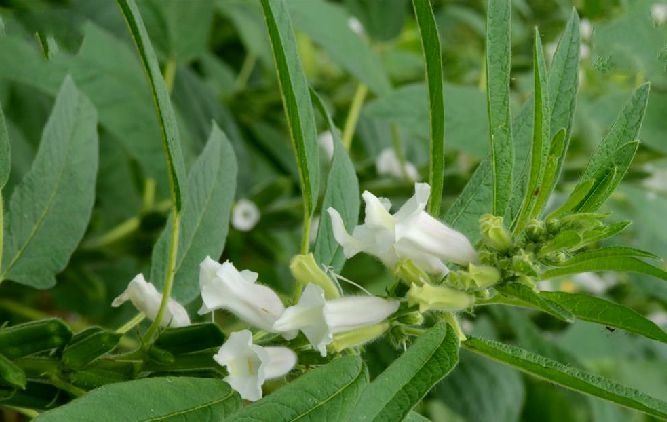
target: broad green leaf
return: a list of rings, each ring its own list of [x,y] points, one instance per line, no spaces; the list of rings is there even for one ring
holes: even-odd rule
[[[334,61],[366,85],[377,95],[386,94],[391,88],[390,82],[378,56],[363,39],[352,31],[348,24],[348,16],[340,6],[321,0],[291,0],[287,2],[290,15],[293,19],[296,28],[304,32],[327,52]]]
[[[343,0],[349,11],[351,11],[353,15],[359,18],[366,33],[373,38],[380,41],[388,41],[400,35],[407,12],[408,0],[385,0],[381,2],[361,0]]]
[[[312,105],[307,81],[303,72],[296,49],[296,42],[287,8],[284,0],[261,0],[271,42],[285,111],[298,167],[306,214],[311,215],[317,204],[319,188],[319,165],[317,137]]]
[[[321,114],[326,119],[328,128],[333,137],[334,151],[322,205],[316,242],[314,248],[314,255],[317,262],[322,265],[331,266],[337,272],[341,270],[345,260],[342,249],[334,237],[331,220],[327,210],[330,206],[338,211],[346,227],[350,231],[356,224],[358,219],[360,202],[359,185],[354,166],[340,139],[340,134],[335,126],[320,97],[315,94],[313,98],[314,102]]]
[[[445,128],[448,148],[464,151],[477,157],[482,157],[486,155],[488,150],[488,124],[485,114],[485,94],[477,87],[445,83],[443,97],[447,99],[444,106]],[[362,115],[389,123],[396,123],[408,134],[426,142],[430,137],[428,119],[429,119],[428,90],[423,83],[406,85],[398,87],[389,93],[380,97],[369,100],[364,106]]]
[[[511,42],[510,38],[511,4],[510,0],[488,0],[488,6],[486,48],[487,94],[489,129],[491,152],[491,169],[493,181],[492,200],[492,213],[503,217],[511,196],[512,186],[512,171],[514,163],[514,147],[512,140],[510,105],[510,78]]]
[[[297,421],[318,421],[353,420],[347,417],[367,383],[366,367],[358,356],[346,356],[335,359],[328,364],[307,373],[259,401],[242,409],[226,420],[231,422],[254,421],[270,421],[274,422]]]
[[[478,356],[466,350],[461,350],[460,355],[460,362],[454,370],[432,390],[431,396],[441,399],[448,407],[468,421],[514,422],[518,420],[523,406],[524,398],[526,394],[520,372],[511,368]]]
[[[163,59],[174,60],[180,63],[186,62],[203,54],[206,50],[214,14],[213,10],[214,4],[212,0],[189,0],[185,3],[181,0],[140,0],[139,5],[140,11],[154,46]]]
[[[533,62],[534,69],[533,118],[533,129],[529,172],[526,186],[524,190],[523,199],[517,219],[513,222],[515,232],[520,233],[528,222],[540,213],[542,209],[535,209],[540,190],[544,186],[545,168],[549,150],[550,130],[549,126],[551,115],[549,104],[546,67],[542,50],[541,39],[537,28],[534,37]]]
[[[182,184],[185,180],[185,167],[181,151],[180,136],[174,110],[171,104],[169,93],[161,73],[157,59],[139,11],[134,0],[117,0],[138,51],[149,82],[160,127],[163,150],[166,160],[173,205],[178,212],[182,209]]]
[[[552,315],[566,322],[574,322],[575,316],[567,309],[558,304],[553,302],[542,295],[534,291],[528,286],[518,283],[510,283],[498,288],[498,289],[502,294],[518,301],[522,305],[536,308]]]
[[[580,260],[570,265],[565,265],[561,267],[549,269],[540,274],[540,279],[547,279],[565,275],[574,274],[592,271],[618,271],[622,272],[626,271],[639,273],[649,275],[667,281],[667,272],[661,269],[651,265],[635,257],[621,256],[612,256],[610,257],[596,257],[586,260]]]
[[[47,288],[55,285],[55,274],[64,269],[82,237],[88,224],[95,197],[95,183],[98,161],[97,114],[89,100],[79,92],[70,78],[66,77],[57,97],[51,114],[43,132],[38,152],[29,171],[13,192],[9,205],[5,223],[3,265],[0,280],[9,279],[16,282],[38,288]]]
[[[509,365],[529,374],[573,390],[592,395],[661,418],[667,418],[667,402],[662,401],[641,392],[596,375],[588,373],[545,357],[536,354],[519,347],[481,338],[471,337],[461,345],[475,352],[487,357]]]
[[[38,422],[59,421],[86,421],[95,420],[100,422],[125,421],[208,421],[220,420],[229,416],[241,406],[241,400],[226,383],[219,379],[208,379],[184,377],[158,377],[136,380],[103,386],[65,405],[42,414],[34,420]]]
[[[593,180],[600,184],[606,176],[613,171],[612,180],[607,182],[604,190],[598,189],[594,199],[584,200],[573,209],[580,211],[595,211],[619,183],[629,168],[637,146],[635,142],[643,119],[647,104],[649,89],[649,84],[643,84],[634,93],[631,99],[627,102],[612,126],[609,132],[595,150],[575,190],[584,184]]]
[[[10,141],[3,110],[0,104],[0,190],[4,187],[7,182],[11,170],[10,147]],[[1,247],[0,249],[0,257],[1,255]]]
[[[542,292],[541,295],[554,302],[571,312],[578,318],[584,320],[622,329],[631,332],[656,340],[667,343],[667,333],[651,321],[635,311],[625,306],[611,302],[601,298],[587,294],[583,294],[560,292]]]
[[[431,4],[428,0],[413,0],[413,6],[421,37],[423,51],[426,64],[426,77],[428,89],[430,134],[429,153],[429,183],[432,189],[427,211],[433,215],[439,215],[443,192],[444,182],[444,151],[445,133],[444,129],[445,119],[445,114],[443,90],[443,72],[442,53],[440,43],[440,39]]]
[[[401,421],[428,392],[438,382],[454,368],[458,361],[459,341],[457,335],[452,328],[444,323],[440,322],[416,340],[414,344],[401,356],[397,359],[365,389],[357,404],[352,420],[359,421]]]
[[[410,411],[407,416],[403,419],[403,422],[428,422],[431,420],[414,411]]]
[[[175,270],[175,282],[172,294],[174,298],[183,303],[191,302],[199,293],[198,275],[200,262],[208,255],[215,260],[222,254],[229,226],[229,219],[236,189],[237,166],[233,150],[225,134],[214,123],[207,144],[190,171],[187,183],[187,190],[184,197],[185,201],[181,215],[178,254]],[[171,224],[168,222],[153,250],[150,279],[157,286],[163,286],[168,256],[169,235]]]

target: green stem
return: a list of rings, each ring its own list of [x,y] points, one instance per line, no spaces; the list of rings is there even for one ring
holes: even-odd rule
[[[116,330],[115,332],[120,334],[124,334],[126,333],[140,323],[145,319],[145,315],[143,313],[139,313],[134,317]]]
[[[4,233],[4,205],[2,191],[0,187],[0,275],[3,275],[4,275],[2,264],[3,251]],[[0,276],[0,284],[3,280],[2,276]]]
[[[126,237],[137,230],[140,225],[140,217],[135,216],[121,223],[106,233],[98,237],[92,239],[86,242],[82,246],[84,250],[97,249],[105,247],[118,241]]]
[[[145,347],[152,345],[165,313],[172,289],[176,270],[176,266],[180,229],[180,222],[181,218],[180,211],[174,209],[171,231],[169,255],[168,256],[167,268],[164,285],[164,289],[162,293],[162,298],[158,312],[155,319],[149,327],[143,338]]]
[[[176,70],[176,62],[174,59],[170,59],[165,63],[164,73],[163,77],[165,82],[166,88],[169,93],[173,92],[173,87],[175,78]]]
[[[144,185],[144,191],[142,199],[142,210],[150,210],[154,206],[155,200],[156,187],[156,183],[155,179],[151,178],[146,178]]]
[[[245,58],[240,69],[236,80],[234,84],[234,91],[238,92],[243,90],[246,86],[248,81],[257,61],[257,57],[252,53],[248,53]]]
[[[392,124],[391,126],[392,144],[394,151],[399,162],[404,180],[409,181],[410,177],[407,172],[407,163],[406,158],[404,153],[400,133],[400,131],[397,124]]]
[[[67,392],[76,397],[82,396],[86,394],[86,390],[80,388],[75,386],[70,383],[63,380],[58,376],[53,374],[49,377],[49,381],[56,387]]]
[[[312,221],[312,216],[306,209],[304,219],[304,224],[302,236],[301,247],[301,254],[308,254],[309,250],[310,238],[310,232]]]
[[[351,146],[352,140],[360,114],[363,103],[368,92],[368,87],[364,84],[359,84],[355,92],[345,124],[343,132],[342,141],[345,148],[349,151]]]

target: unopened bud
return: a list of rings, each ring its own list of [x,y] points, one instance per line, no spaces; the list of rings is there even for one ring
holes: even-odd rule
[[[409,305],[419,304],[419,312],[425,312],[430,310],[441,311],[457,311],[465,309],[471,306],[474,302],[474,296],[461,291],[444,286],[434,286],[427,284],[420,286],[413,284],[410,289],[407,295]]]
[[[546,226],[544,222],[536,219],[533,219],[526,227],[526,235],[528,239],[533,241],[537,241],[541,240],[546,233]]]
[[[421,285],[423,284],[427,284],[430,282],[430,278],[428,274],[416,265],[413,260],[409,259],[403,259],[396,264],[394,271],[395,275],[405,281],[406,281],[408,285],[413,284]]]
[[[503,217],[496,216],[489,214],[485,214],[480,219],[480,228],[482,237],[486,244],[499,251],[504,251],[509,249],[512,247],[513,243],[512,237],[508,230],[503,226]]]
[[[297,255],[293,257],[289,267],[292,274],[295,279],[304,286],[310,283],[317,285],[323,289],[326,299],[334,299],[340,297],[340,293],[338,287],[334,282],[317,264],[312,253],[305,255]]]
[[[537,268],[532,255],[528,253],[521,249],[517,254],[512,257],[512,271],[518,274],[530,276],[537,276]]]
[[[494,267],[485,265],[479,265],[469,264],[469,268],[468,270],[470,275],[474,281],[476,286],[480,289],[485,289],[492,286],[496,284],[500,281],[500,274],[498,270]]]
[[[423,315],[419,312],[415,311],[404,314],[397,318],[398,322],[408,325],[414,325],[418,326],[423,324],[424,320]]]
[[[360,346],[376,339],[389,329],[390,325],[387,321],[380,323],[355,329],[353,330],[335,334],[332,341],[328,347],[334,351],[339,352],[348,348]]]

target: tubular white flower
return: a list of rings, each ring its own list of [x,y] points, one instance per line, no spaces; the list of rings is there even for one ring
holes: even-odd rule
[[[654,3],[651,7],[651,14],[655,25],[659,26],[667,22],[667,4],[659,3]]]
[[[376,169],[378,174],[389,176],[399,179],[407,179],[414,182],[418,180],[418,174],[417,170],[413,164],[407,161],[402,169],[401,164],[393,148],[386,148],[381,151],[376,160]]]
[[[264,347],[253,344],[251,331],[243,330],[232,333],[213,358],[219,364],[226,367],[229,375],[223,379],[245,400],[256,401],[262,397],[262,386],[265,380],[280,377],[288,373],[296,363],[296,354],[287,347]]]
[[[326,131],[318,134],[318,143],[320,148],[324,153],[328,161],[332,160],[334,152],[334,140],[333,135],[330,131]]]
[[[373,296],[345,297],[326,301],[323,289],[315,284],[309,283],[304,290],[297,305],[287,308],[283,314],[274,325],[276,331],[301,330],[312,345],[319,351],[322,356],[326,356],[326,346],[333,341],[333,334],[349,331],[382,322],[399,308],[399,302],[387,300]]]
[[[112,306],[117,307],[129,300],[133,305],[149,319],[154,320],[157,316],[162,298],[162,294],[158,292],[153,284],[147,282],[142,274],[138,274],[128,285],[125,291],[113,300]],[[169,298],[162,320],[159,324],[163,327],[169,326],[173,327],[190,326],[190,319],[186,311],[183,306],[173,299]]]
[[[199,280],[203,305],[199,311],[199,315],[217,309],[225,309],[233,313],[241,319],[261,329],[272,332],[277,332],[272,329],[274,323],[284,311],[284,306],[277,294],[267,286],[256,284],[257,273],[248,270],[238,271],[230,261],[220,264],[207,256],[200,265],[200,271]],[[290,337],[290,333],[285,333],[285,337]]]
[[[237,230],[246,232],[252,230],[258,222],[260,218],[260,212],[255,203],[247,199],[239,199],[233,208],[231,225]]]
[[[393,215],[389,213],[390,203],[376,197],[366,190],[362,196],[366,204],[364,224],[354,228],[352,236],[346,231],[339,213],[333,208],[328,209],[332,222],[334,237],[341,246],[346,257],[350,257],[362,251],[378,257],[386,266],[393,268],[399,260],[407,258],[413,260],[418,267],[429,273],[447,273],[448,269],[442,261],[456,263],[462,265],[477,261],[477,254],[469,241],[464,235],[429,215],[425,210],[431,187],[425,183],[416,183],[415,188],[415,195],[411,198]]]

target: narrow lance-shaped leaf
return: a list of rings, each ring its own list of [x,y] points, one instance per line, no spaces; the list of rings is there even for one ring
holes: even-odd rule
[[[95,109],[88,99],[79,92],[70,77],[66,77],[57,96],[53,109],[44,129],[39,149],[29,171],[14,191],[10,200],[5,224],[3,264],[0,280],[10,279],[16,282],[38,288],[48,288],[55,284],[55,274],[63,269],[85,232],[94,202],[98,158],[97,117]]]
[[[487,96],[491,153],[492,158],[491,165],[493,180],[493,195],[492,210],[493,214],[503,216],[511,197],[514,156],[511,126],[510,103],[510,67],[511,53],[510,48],[511,4],[510,0],[489,0],[488,5],[486,49],[487,87]]]
[[[442,60],[442,56],[439,35],[430,2],[426,0],[413,0],[413,5],[417,22],[419,27],[426,66],[426,76],[428,88],[429,100],[430,143],[429,152],[429,181],[432,191],[428,206],[429,213],[433,215],[439,215],[443,192],[444,180],[444,127],[445,121]]]
[[[528,179],[519,213],[514,226],[515,232],[520,233],[530,219],[536,216],[541,210],[535,208],[540,189],[542,189],[545,175],[545,166],[549,150],[550,130],[550,115],[546,69],[539,31],[535,28],[533,57],[534,69],[534,80],[533,131]]]
[[[0,190],[4,187],[9,177],[11,168],[10,147],[10,142],[2,106],[0,104]],[[1,248],[0,250],[0,256],[1,254]]]
[[[620,256],[610,257],[597,257],[586,260],[579,260],[572,264],[547,270],[540,275],[540,278],[545,279],[566,275],[594,271],[618,271],[622,272],[629,271],[649,275],[667,281],[667,272],[661,269],[651,265],[635,257]]]
[[[581,294],[561,292],[542,292],[541,295],[549,300],[558,304],[574,314],[578,318],[584,320],[622,329],[631,332],[656,340],[667,343],[667,333],[650,320],[628,307],[608,301],[598,297],[587,294]]]
[[[459,341],[457,335],[452,328],[444,323],[440,322],[423,335],[400,357],[396,360],[365,389],[357,404],[352,420],[363,421],[401,421],[426,394],[430,389],[453,369],[458,362]]]
[[[487,357],[509,365],[529,374],[573,390],[592,395],[661,418],[667,418],[667,403],[634,389],[593,374],[588,373],[518,347],[486,339],[471,337],[462,344],[466,348]]]
[[[598,146],[592,156],[574,191],[579,193],[586,192],[585,196],[579,203],[572,205],[574,201],[568,200],[564,206],[555,211],[554,216],[570,211],[565,205],[575,211],[588,212],[596,210],[613,191],[620,182],[627,171],[630,165],[637,147],[636,139],[644,116],[648,100],[649,84],[646,83],[637,88],[614,122],[609,132]],[[592,182],[593,186],[587,190],[583,188]]]
[[[533,307],[548,313],[566,322],[574,322],[575,316],[567,309],[551,301],[540,294],[534,291],[529,287],[519,283],[509,283],[499,288],[502,294],[516,301],[514,303],[511,301],[504,303]]]
[[[296,50],[296,41],[287,9],[284,0],[261,0],[270,38],[284,106],[291,138],[297,161],[306,214],[311,215],[317,203],[319,183],[319,165],[317,137],[312,105],[307,82]]]
[[[336,359],[326,365],[309,372],[297,379],[284,386],[272,394],[242,409],[225,420],[232,422],[247,421],[312,421],[355,420],[348,415],[368,381],[365,366],[358,356],[344,356]]]
[[[320,97],[313,90],[313,101],[326,121],[328,128],[332,135],[334,144],[334,151],[332,159],[322,206],[316,242],[314,248],[314,254],[316,261],[320,264],[330,266],[337,272],[341,270],[345,260],[340,246],[333,236],[332,222],[326,210],[331,206],[338,211],[347,229],[351,230],[357,222],[360,204],[359,195],[359,185],[354,166],[341,141],[339,132],[335,126]]]
[[[171,104],[169,93],[160,70],[158,61],[139,11],[134,0],[117,0],[135,43],[148,78],[156,108],[167,165],[172,197],[175,209],[180,212],[182,205],[182,189],[181,184],[185,179],[185,168],[181,151],[180,137],[174,110]]]
[[[229,416],[241,406],[241,400],[227,384],[218,379],[209,379],[182,377],[157,377],[136,380],[103,386],[65,405],[42,414],[34,420],[39,422],[58,421],[75,421],[94,420],[99,422],[165,420],[209,420],[213,414],[218,420]]]
[[[228,230],[230,213],[236,189],[237,166],[234,152],[226,136],[214,122],[207,144],[197,160],[190,170],[184,204],[181,215],[178,254],[175,269],[175,283],[173,293],[174,298],[184,303],[191,302],[199,293],[198,279],[199,265],[203,258],[208,255],[216,259],[222,254]],[[151,279],[158,287],[163,285],[168,257],[168,246],[169,232],[171,224],[167,224],[153,250],[151,265]]]

